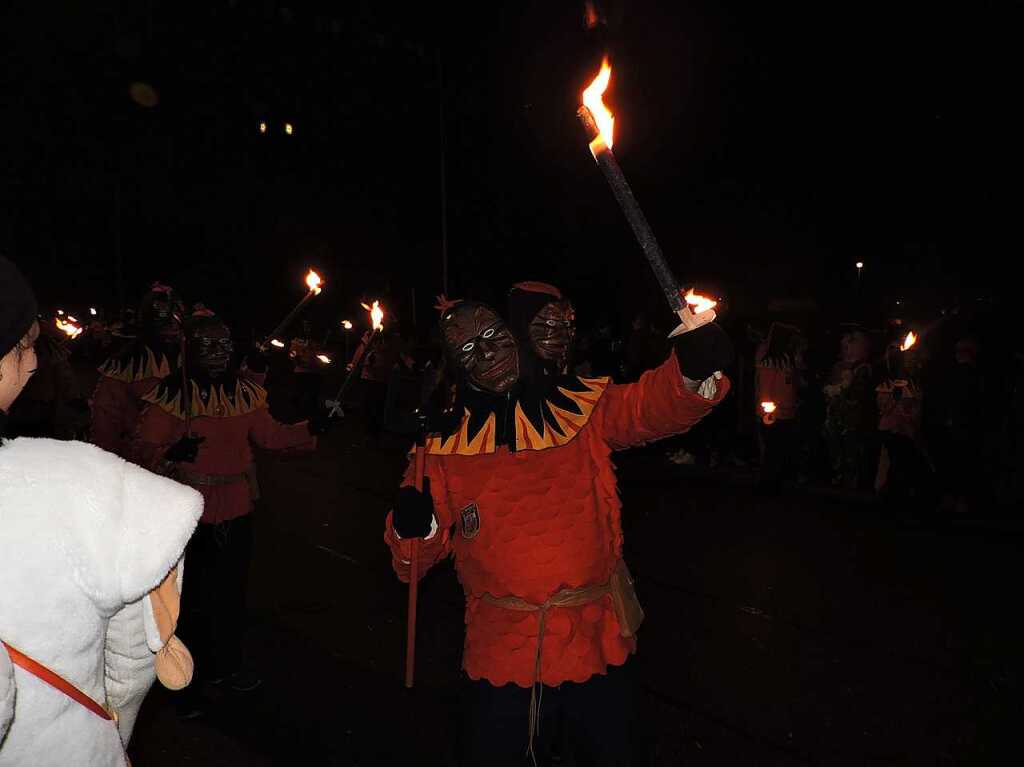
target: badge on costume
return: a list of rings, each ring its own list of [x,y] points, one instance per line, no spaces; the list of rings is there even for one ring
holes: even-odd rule
[[[480,527],[480,517],[479,510],[476,504],[472,503],[461,510],[460,514],[461,518],[461,532],[463,537],[467,539],[472,539],[479,533]]]

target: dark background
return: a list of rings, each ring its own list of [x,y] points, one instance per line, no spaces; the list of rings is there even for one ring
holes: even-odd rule
[[[756,313],[774,299],[807,300],[840,319],[915,300],[921,311],[989,295],[1000,282],[978,259],[993,258],[964,220],[987,193],[968,182],[984,149],[966,138],[977,121],[962,42],[951,46],[949,31],[962,22],[933,4],[853,5],[624,0],[601,4],[607,23],[587,31],[581,2],[458,4],[334,3],[221,0],[199,3],[95,1],[5,3],[0,138],[0,248],[24,267],[46,303],[131,305],[154,278],[172,282],[190,301],[203,301],[228,317],[239,331],[266,329],[302,295],[301,275],[314,264],[330,283],[311,314],[320,324],[354,314],[356,296],[384,296],[402,323],[429,324],[433,296],[442,290],[442,134],[445,152],[449,293],[498,301],[510,282],[527,278],[556,280],[576,299],[583,324],[605,315],[622,324],[642,305],[660,301],[649,271],[590,154],[573,112],[605,49],[611,52],[617,155],[682,283],[696,283],[745,315]],[[127,95],[132,81],[151,83],[160,96],[156,107],[142,108]],[[854,263],[866,261],[859,293]]]

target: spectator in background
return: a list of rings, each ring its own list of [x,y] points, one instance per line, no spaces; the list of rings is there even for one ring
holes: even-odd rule
[[[70,350],[66,336],[51,322],[42,322],[36,346],[37,363],[36,372],[10,410],[7,432],[13,436],[47,437],[67,440],[84,437],[89,425],[88,404],[82,395],[70,362]]]
[[[883,454],[879,464],[876,488],[883,497],[894,502],[909,501],[923,492],[930,471],[925,457],[921,428],[921,417],[923,396],[920,373],[923,350],[920,344],[904,351],[900,347],[900,339],[889,343],[886,351],[883,378],[875,389],[879,416],[878,428],[882,438]]]
[[[868,462],[870,438],[876,427],[875,402],[870,360],[870,342],[866,332],[856,327],[851,327],[842,337],[840,345],[840,359],[833,365],[828,381],[823,388],[826,400],[826,417],[823,434],[829,447],[832,471],[832,485],[848,489],[871,489],[875,474],[865,470]]]
[[[788,469],[795,468],[798,457],[798,418],[800,398],[801,376],[798,366],[800,330],[792,326],[774,323],[767,338],[757,349],[755,363],[755,407],[762,424],[763,456],[761,474],[758,485],[759,491],[766,494],[777,494],[781,488],[781,482]]]

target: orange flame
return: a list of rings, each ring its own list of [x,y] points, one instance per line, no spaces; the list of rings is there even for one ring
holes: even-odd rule
[[[611,149],[613,145],[614,117],[604,104],[602,97],[609,84],[611,73],[611,69],[607,56],[605,56],[598,74],[583,92],[582,97],[583,103],[590,111],[598,127],[599,135],[590,142],[591,153],[596,154],[603,147]]]
[[[700,314],[714,308],[719,302],[695,293],[692,288],[685,294],[684,298],[694,314]]]
[[[284,348],[285,344],[281,341],[275,338],[270,341],[271,345],[277,348]]]
[[[364,303],[360,305],[370,313],[373,329],[375,331],[383,331],[383,324],[384,312],[378,301],[374,300],[372,307]]]
[[[330,357],[324,354],[318,354],[317,359],[324,364],[331,364],[331,360]]]
[[[310,269],[305,279],[305,281],[311,292],[317,295],[321,292],[322,279],[314,270]]]
[[[900,348],[901,351],[906,351],[913,347],[918,341],[918,337],[913,331],[909,331],[906,336]]]
[[[761,407],[765,414],[773,414],[777,409],[777,405],[773,402],[767,401],[761,403]]]
[[[347,320],[343,320],[341,323],[342,327],[346,330],[350,330],[353,328],[353,324],[351,321]]]
[[[59,317],[55,317],[55,326],[64,333],[71,339],[73,339],[80,335],[83,331],[83,329],[71,321],[65,322]]]

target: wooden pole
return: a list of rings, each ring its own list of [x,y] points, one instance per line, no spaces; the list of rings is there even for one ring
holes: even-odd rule
[[[412,689],[414,682],[416,625],[416,614],[417,610],[419,570],[418,563],[419,538],[411,538],[410,543],[410,577],[408,597],[406,661],[405,676],[405,687]],[[414,486],[417,491],[422,491],[425,471],[425,434],[422,428],[417,441],[415,457]]]

